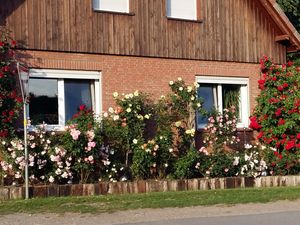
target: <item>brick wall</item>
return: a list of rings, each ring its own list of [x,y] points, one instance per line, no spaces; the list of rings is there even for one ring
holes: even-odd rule
[[[101,71],[102,77],[102,102],[103,110],[106,110],[113,102],[112,94],[115,90],[120,93],[126,93],[138,90],[149,93],[153,98],[157,98],[161,95],[169,91],[168,84],[170,80],[174,80],[180,76],[188,83],[194,83],[196,75],[224,76],[243,77],[249,78],[250,82],[250,98],[251,112],[255,103],[255,98],[259,92],[257,85],[259,66],[256,64],[212,61],[186,60],[155,58],[106,55],[86,54],[81,54],[54,52],[37,51],[21,51],[17,53],[20,60],[27,63],[31,67],[36,68],[59,69],[84,70]]]

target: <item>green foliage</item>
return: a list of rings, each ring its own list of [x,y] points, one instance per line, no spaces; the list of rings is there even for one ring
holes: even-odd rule
[[[0,138],[8,138],[14,136],[15,130],[15,125],[17,118],[18,120],[20,110],[22,105],[22,98],[18,95],[17,90],[17,85],[18,79],[14,57],[14,52],[12,48],[16,45],[15,41],[11,39],[9,33],[4,28],[0,27]]]
[[[187,154],[178,159],[178,160],[175,165],[175,169],[176,167],[174,174],[175,178],[179,178],[181,179],[188,178],[201,177],[201,175],[197,169],[197,164],[200,159],[200,155],[199,152],[194,149],[190,149],[187,153]]]
[[[300,29],[300,1],[298,0],[277,0],[277,2],[281,7],[286,14],[290,21],[291,21],[298,31],[299,33]]]
[[[262,143],[271,149],[276,159],[272,160],[273,165],[275,173],[286,174],[294,173],[298,170],[299,164],[300,138],[300,68],[293,66],[290,62],[286,65],[279,66],[273,64],[269,58],[265,57],[261,60],[262,77],[259,81],[259,88],[261,89],[261,93],[257,98],[257,104],[253,116],[250,118],[251,122],[250,127],[259,131],[258,137]]]
[[[55,159],[58,158],[61,160],[54,160],[56,169],[54,174],[53,172],[53,178],[57,177],[65,179],[70,181],[74,179],[75,181],[78,180],[82,183],[86,183],[91,177],[91,175],[100,175],[96,173],[102,166],[101,160],[105,158],[105,154],[102,151],[102,137],[100,133],[100,126],[95,119],[92,111],[83,105],[80,105],[78,113],[74,115],[72,119],[68,123],[66,130],[61,138],[61,145],[55,148],[52,155]],[[64,166],[61,165],[61,161],[64,165]],[[61,158],[65,159],[62,161]],[[60,175],[64,174],[64,176]]]
[[[145,130],[147,122],[151,116],[151,109],[147,96],[137,91],[120,97],[118,93],[114,93],[117,106],[114,108],[110,107],[103,115],[103,126],[105,145],[107,146],[109,153],[114,153],[109,155],[109,159],[113,166],[117,164],[123,170],[118,170],[117,171],[116,167],[108,169],[109,174],[112,169],[116,171],[114,176],[108,177],[112,180],[121,178],[126,179],[131,178],[131,167],[136,168],[137,164],[131,161],[137,159],[136,157],[142,153],[138,151],[137,143],[144,143],[146,136]],[[137,155],[132,160],[132,156],[136,153]],[[134,171],[138,171],[135,168]]]

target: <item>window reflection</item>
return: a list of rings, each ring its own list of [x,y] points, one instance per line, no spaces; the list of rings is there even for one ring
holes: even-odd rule
[[[29,83],[29,100],[30,98],[29,107],[29,114],[32,124],[36,125],[44,122],[48,124],[58,124],[58,96],[57,79],[34,78],[30,78]]]
[[[216,105],[216,86],[211,84],[200,84],[200,86],[198,90],[198,98],[204,99],[203,100],[202,108],[206,110],[206,111],[211,112],[215,109]],[[197,118],[197,124],[201,126],[202,125],[207,124],[208,120],[208,117],[206,116],[198,115]]]
[[[90,80],[75,80],[65,79],[64,82],[65,102],[65,120],[67,121],[73,117],[73,115],[77,113],[80,105],[86,105],[87,108],[91,108],[92,110],[92,95],[91,91],[92,83]]]

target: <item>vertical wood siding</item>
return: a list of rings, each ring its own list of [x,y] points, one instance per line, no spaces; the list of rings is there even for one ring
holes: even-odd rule
[[[200,0],[200,16],[204,22],[200,23],[166,19],[166,13],[165,0],[130,0],[130,7],[135,16],[92,11],[92,0],[23,0],[22,4],[19,0],[9,0],[1,4],[2,11],[11,12],[6,17],[6,22],[16,39],[29,49],[49,50],[72,52],[114,54],[174,58],[247,62],[258,62],[261,56],[265,54],[273,57],[274,61],[281,63],[285,62],[286,47],[275,42],[275,36],[282,34],[263,7],[257,0]]]

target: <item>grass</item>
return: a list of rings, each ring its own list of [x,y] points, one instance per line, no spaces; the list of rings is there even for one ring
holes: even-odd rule
[[[0,214],[25,213],[88,213],[97,214],[107,212],[143,208],[154,208],[177,207],[206,206],[211,205],[222,204],[229,205],[243,203],[263,203],[281,200],[293,200],[300,199],[300,187],[275,187],[271,188],[251,189],[238,189],[218,190],[200,191],[178,192],[153,193],[143,194],[110,195],[104,196],[76,197],[43,198],[39,198],[26,200],[13,200],[0,202]]]

